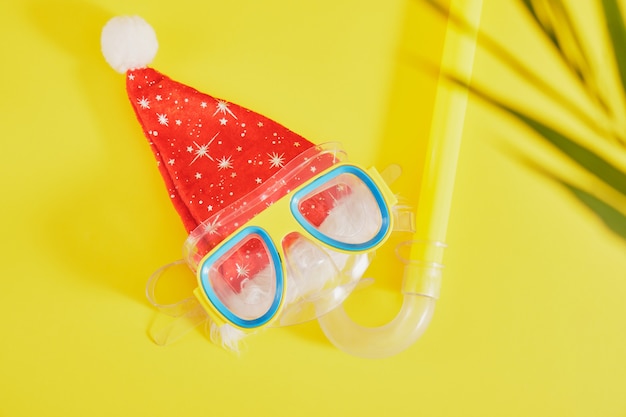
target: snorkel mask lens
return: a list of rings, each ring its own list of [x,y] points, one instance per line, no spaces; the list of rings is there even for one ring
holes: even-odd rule
[[[283,299],[284,277],[279,256],[268,234],[258,227],[247,227],[239,232],[206,258],[201,264],[199,275],[202,292],[219,313],[226,319],[239,327],[250,328],[262,326],[273,317]]]
[[[360,168],[350,165],[344,165],[336,168],[327,174],[314,180],[296,193],[291,201],[291,211],[294,217],[306,231],[318,240],[333,248],[345,251],[366,251],[376,246],[387,236],[390,229],[390,214],[383,195],[374,181]]]

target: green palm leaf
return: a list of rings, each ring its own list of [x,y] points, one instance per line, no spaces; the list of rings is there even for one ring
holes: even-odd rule
[[[614,233],[621,238],[626,240],[626,216],[614,207],[592,194],[565,181],[560,181],[562,185],[572,193],[583,205],[596,214],[599,219]]]
[[[614,57],[617,67],[621,82],[621,90],[626,92],[626,29],[619,5],[616,0],[601,0],[602,9],[611,44]]]
[[[609,116],[612,111],[600,93],[596,81],[596,77],[589,63],[590,61],[580,39],[578,32],[564,3],[560,0],[519,0],[539,26],[545,36],[554,47],[562,61],[568,66],[572,73],[580,82],[591,99],[595,101]]]

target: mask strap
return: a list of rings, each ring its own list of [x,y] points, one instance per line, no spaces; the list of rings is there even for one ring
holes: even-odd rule
[[[381,171],[380,174],[383,179],[388,186],[390,186],[400,177],[402,172],[402,168],[397,164],[390,164]]]
[[[393,232],[408,232],[415,233],[415,216],[413,208],[409,206],[405,205],[397,205],[392,208],[392,214],[394,217]]]
[[[156,290],[159,283],[166,273],[173,268],[186,264],[184,260],[177,260],[162,267],[155,271],[148,280],[146,287],[146,295],[149,302],[157,309],[159,313],[150,327],[149,333],[154,342],[159,345],[167,345],[174,342],[202,323],[207,322],[208,316],[194,295],[175,302],[167,304],[158,301],[156,295]]]
[[[393,231],[396,232],[408,232],[415,233],[415,219],[414,208],[410,206],[402,204],[397,204],[391,208],[392,215],[394,216]],[[387,185],[390,186],[401,176],[402,168],[396,164],[391,164],[386,167],[383,170],[380,174]]]

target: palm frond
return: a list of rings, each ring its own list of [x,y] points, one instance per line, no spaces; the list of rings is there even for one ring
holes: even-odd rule
[[[626,29],[619,5],[617,0],[601,0],[602,9],[612,48],[614,58],[617,68],[621,83],[621,90],[626,92]]]
[[[590,98],[596,102],[606,114],[611,115],[611,110],[602,96],[596,82],[596,77],[590,64],[590,60],[582,43],[580,37],[566,6],[561,0],[520,0],[522,5],[524,6],[543,32],[544,35],[554,47],[561,59],[585,89]]]
[[[574,195],[580,203],[581,203],[594,213],[608,228],[611,231],[626,241],[626,216],[616,208],[592,194],[561,179],[560,183]]]

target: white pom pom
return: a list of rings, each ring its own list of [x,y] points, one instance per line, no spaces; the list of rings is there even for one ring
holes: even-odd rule
[[[112,68],[121,73],[125,73],[127,70],[143,68],[150,64],[154,58],[158,49],[158,44],[155,32],[151,26],[143,19],[137,16],[120,16],[112,18],[104,27],[101,36],[101,44],[102,52],[107,62]]]

